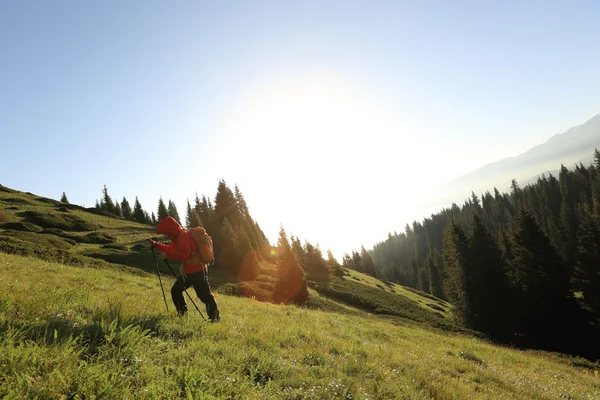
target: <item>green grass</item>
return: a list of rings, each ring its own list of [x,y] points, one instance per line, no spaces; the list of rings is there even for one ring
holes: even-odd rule
[[[448,310],[443,313],[422,304],[427,302],[435,306],[433,302],[443,305],[443,310],[449,308],[448,304],[438,299],[420,296],[416,292],[409,292],[405,289],[396,288],[386,291],[367,283],[366,275],[354,273],[350,276],[340,277],[333,277],[327,285],[318,290],[320,294],[371,313],[403,318],[414,323],[424,325],[430,328],[436,328],[448,331],[459,331],[475,335],[475,332],[469,331],[454,324],[451,319]],[[417,295],[421,301],[412,300]],[[411,297],[405,294],[411,293]]]
[[[7,399],[47,398],[234,399],[541,399],[564,398],[592,399],[600,397],[600,379],[593,375],[598,366],[585,360],[552,353],[521,351],[498,347],[471,336],[419,328],[400,319],[383,318],[357,309],[344,313],[277,305],[220,294],[216,296],[223,320],[217,324],[207,324],[195,312],[184,318],[175,317],[171,303],[167,313],[156,277],[135,275],[106,268],[82,268],[0,253],[0,397]],[[168,290],[173,280],[164,276],[163,282]]]
[[[0,186],[0,372],[0,397],[10,399],[34,398],[251,399],[369,399],[399,398],[422,399],[493,399],[600,398],[600,379],[594,374],[600,367],[586,360],[552,353],[520,351],[495,346],[453,324],[450,304],[427,294],[352,271],[342,278],[334,278],[325,286],[309,290],[310,296],[305,308],[268,304],[273,288],[274,265],[261,260],[261,274],[254,282],[230,283],[226,274],[212,268],[209,273],[211,286],[216,293],[223,320],[218,324],[207,324],[194,312],[184,318],[175,317],[171,301],[166,312],[150,250],[141,244],[154,234],[154,228]],[[168,297],[173,278],[163,262],[159,265]]]
[[[437,298],[427,293],[422,292],[409,287],[402,286],[391,282],[383,282],[366,274],[363,274],[355,271],[349,270],[349,278],[347,275],[345,278],[380,290],[385,292],[394,293],[405,297],[411,300],[418,305],[426,310],[440,314],[444,317],[449,318],[451,315],[451,305],[445,301]]]

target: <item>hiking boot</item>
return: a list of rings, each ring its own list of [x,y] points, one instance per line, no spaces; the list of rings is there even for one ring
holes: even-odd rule
[[[210,320],[210,322],[219,322],[220,320],[220,315],[218,310],[216,310],[213,314],[212,316],[209,316]]]

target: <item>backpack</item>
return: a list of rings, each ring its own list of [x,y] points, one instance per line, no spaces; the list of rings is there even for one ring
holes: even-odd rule
[[[198,251],[198,254],[202,262],[207,264],[211,263],[214,259],[214,252],[212,239],[203,227],[194,227],[189,230],[196,243]]]

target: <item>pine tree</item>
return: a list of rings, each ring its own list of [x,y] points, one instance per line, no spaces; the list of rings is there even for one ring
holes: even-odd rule
[[[69,201],[68,200],[65,192],[63,192],[61,197],[60,202],[64,203],[69,204]]]
[[[594,208],[585,205],[583,216],[578,235],[578,250],[576,276],[576,282],[583,295],[583,300],[590,309],[600,316],[600,217],[596,203]]]
[[[236,204],[238,211],[242,217],[245,216],[249,216],[249,212],[247,204],[237,184],[234,187],[234,196],[236,203]]]
[[[326,261],[323,257],[322,252],[318,246],[314,246],[306,240],[304,251],[306,256],[303,268],[306,274],[308,280],[320,283],[325,283],[329,281],[330,272],[329,267]]]
[[[346,269],[355,270],[352,257],[346,252],[345,252],[342,258],[342,267]]]
[[[181,222],[178,211],[174,202],[170,200],[169,199],[168,206],[168,215],[175,219],[177,222],[181,224]]]
[[[221,224],[224,219],[228,219],[231,225],[235,228],[239,227],[240,217],[236,202],[235,196],[224,180],[220,180],[215,198],[215,206],[214,208],[216,221],[217,225]]]
[[[518,214],[515,223],[515,230],[512,236],[513,268],[517,270],[517,284],[513,295],[519,307],[514,310],[515,322],[517,329],[527,343],[540,345],[549,349],[559,349],[567,345],[571,339],[570,334],[578,334],[573,318],[578,314],[570,290],[570,275],[561,256],[551,243],[530,212],[523,209]]]
[[[158,221],[153,211],[151,213],[151,221],[149,221],[153,224],[151,225],[158,225]]]
[[[430,293],[430,283],[428,274],[427,269],[423,267],[419,267],[418,270],[418,276],[417,289],[423,291],[421,292]]]
[[[133,215],[131,207],[125,197],[123,197],[123,199],[121,203],[121,208],[123,217],[127,220],[131,220]]]
[[[198,214],[196,211],[193,211],[192,219],[190,223],[190,226],[191,228],[196,227],[202,227],[204,226],[203,223]]]
[[[158,221],[161,221],[168,216],[169,216],[169,213],[167,208],[164,202],[160,196],[159,199],[157,213],[157,217]]]
[[[328,249],[327,252],[327,258],[328,256],[327,262],[330,270],[333,275],[336,276],[340,277],[344,276],[344,272],[341,265],[334,256],[330,249]]]
[[[226,218],[223,223],[222,232],[221,237],[222,235],[223,241],[222,248],[219,255],[219,264],[225,273],[232,279],[237,280],[238,278],[240,259],[239,259],[237,250],[238,244],[238,239],[235,230]]]
[[[429,275],[429,293],[439,298],[444,299],[441,274],[439,268],[439,264],[436,264],[436,258],[440,258],[439,252],[435,248],[435,252],[437,252],[437,257],[435,256],[434,252],[429,252],[426,263],[428,275]]]
[[[472,294],[469,282],[470,273],[469,258],[469,247],[466,235],[454,220],[450,220],[447,224],[444,234],[443,243],[443,269],[444,271],[443,284],[444,293],[446,297],[454,306],[454,314],[457,321],[467,327],[473,327],[473,312],[470,307],[473,303],[471,299]]]
[[[279,233],[277,246],[278,248],[278,253],[283,252],[282,254],[292,251],[292,249],[286,233],[282,225],[280,225],[280,229]]]
[[[419,288],[420,270],[419,266],[418,261],[415,257],[411,261],[411,277],[409,285],[410,286],[416,289],[418,289]]]
[[[114,214],[115,213],[114,206],[112,199],[108,193],[106,185],[104,185],[103,190],[103,197],[100,203],[102,209],[106,211]]]
[[[294,252],[299,263],[302,268],[306,265],[306,261],[307,255],[305,250],[301,243],[300,239],[296,238],[292,235],[290,239],[291,239],[291,247],[293,252]]]
[[[121,217],[123,216],[121,208],[118,201],[115,201],[114,206],[114,214],[119,217]]]
[[[133,215],[133,220],[140,223],[144,223],[144,224],[148,223],[145,213],[139,201],[137,195],[135,200],[133,212],[132,217]]]
[[[236,233],[238,239],[236,248],[238,257],[241,263],[240,266],[240,270],[238,274],[238,279],[248,281],[254,280],[258,277],[260,270],[257,254],[253,249],[250,239],[244,228],[240,227]]]
[[[473,327],[480,331],[491,335],[496,338],[508,338],[508,319],[509,311],[513,306],[510,301],[508,280],[505,275],[502,263],[502,254],[498,245],[477,214],[472,215],[472,231],[468,238],[469,244],[469,254],[471,267],[471,278],[472,304],[470,308],[473,313]]]
[[[277,280],[275,289],[274,300],[277,303],[285,303],[283,304],[294,303],[300,305],[304,304],[308,299],[308,291],[306,278],[304,272],[297,259],[294,252],[291,247],[285,231],[282,226],[279,233],[277,256]]]
[[[187,200],[186,215],[186,226],[191,228],[194,217],[194,215],[193,217],[194,212],[190,204],[189,199]]]
[[[375,266],[371,256],[367,251],[364,246],[361,246],[361,257],[362,265],[364,272],[365,273],[374,276],[376,275],[375,270]]]
[[[363,264],[361,255],[359,252],[353,251],[352,252],[352,264],[354,269],[358,272],[364,272]]]

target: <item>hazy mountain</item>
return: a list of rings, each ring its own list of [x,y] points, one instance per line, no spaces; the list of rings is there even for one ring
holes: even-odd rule
[[[480,194],[488,190],[492,193],[494,186],[502,192],[507,191],[510,186],[512,179],[516,179],[521,187],[533,181],[542,174],[553,173],[555,176],[561,164],[570,167],[577,163],[582,162],[585,166],[592,161],[595,147],[600,149],[600,113],[581,125],[575,126],[560,134],[555,135],[545,142],[517,156],[503,159],[483,166],[443,185],[440,191],[438,200],[439,204],[461,203],[470,195],[471,191]]]

